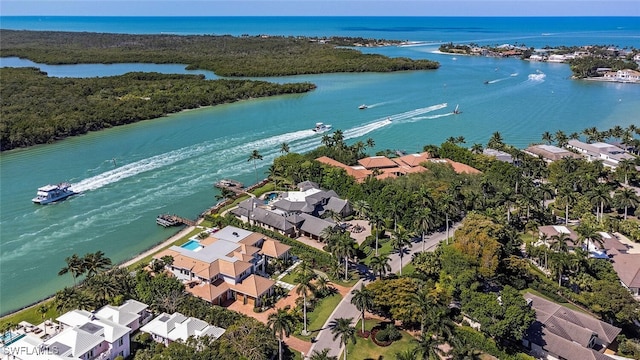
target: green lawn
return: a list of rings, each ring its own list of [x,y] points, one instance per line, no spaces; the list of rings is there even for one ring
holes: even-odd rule
[[[347,358],[353,359],[376,360],[391,360],[396,358],[395,354],[404,350],[411,349],[414,345],[412,342],[413,337],[409,334],[401,330],[402,339],[394,342],[390,345],[386,347],[377,346],[371,339],[365,339],[360,337],[356,337],[356,344],[349,344],[347,348]],[[365,322],[365,329],[370,330],[376,325],[380,323],[380,320],[368,319]],[[360,320],[356,326],[356,329],[361,329],[361,323]]]
[[[304,336],[296,332],[294,335],[298,338],[306,341],[310,341],[311,337],[317,336],[317,334],[320,330],[333,311],[338,305],[342,299],[341,294],[337,293],[321,300],[320,300],[313,312],[307,312],[308,324],[307,328],[312,334],[308,336]]]
[[[0,329],[2,329],[6,323],[10,323],[14,325],[18,324],[22,321],[26,321],[34,325],[37,325],[50,318],[55,319],[60,315],[55,309],[53,305],[53,299],[49,299],[51,300],[47,300],[41,304],[22,310],[12,314],[8,315],[0,320]],[[48,309],[48,310],[43,319],[42,315],[37,310],[44,304]]]
[[[128,269],[133,270],[140,264],[144,264],[145,265],[149,264],[152,259],[154,255],[174,245],[179,246],[187,242],[191,238],[204,231],[204,230],[200,228],[196,228],[190,232],[183,237],[168,245],[157,252],[148,256],[147,256],[133,264],[128,267]]]

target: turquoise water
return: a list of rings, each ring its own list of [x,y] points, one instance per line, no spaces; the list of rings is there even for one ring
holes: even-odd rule
[[[189,240],[189,241],[185,243],[180,247],[193,251],[201,247],[200,243],[198,241],[194,240]]]
[[[8,331],[10,332],[5,332],[0,335],[0,338],[5,347],[17,341],[27,335],[25,334],[18,334]]]
[[[253,163],[246,160],[255,148],[265,157],[256,163],[258,178],[263,178],[271,161],[280,154],[280,143],[288,142],[292,151],[303,152],[320,145],[320,137],[310,130],[316,122],[323,122],[343,131],[348,142],[374,138],[377,151],[386,148],[419,152],[424,144],[441,143],[450,136],[464,136],[469,146],[476,142],[485,144],[493,132],[500,131],[506,142],[522,147],[540,140],[542,132],[562,130],[568,133],[594,126],[603,129],[618,125],[640,124],[640,85],[600,83],[568,80],[571,73],[567,64],[529,63],[515,59],[500,59],[433,54],[438,45],[427,45],[365,49],[391,56],[434,59],[443,65],[436,71],[354,74],[335,74],[283,77],[268,80],[281,82],[308,81],[319,85],[312,93],[259,99],[184,112],[153,120],[101,131],[51,144],[0,153],[0,313],[29,304],[73,283],[71,276],[56,276],[67,256],[101,250],[116,262],[121,262],[171,236],[176,230],[162,228],[154,223],[158,213],[173,213],[193,219],[216,202],[213,183],[227,177],[249,184],[256,182]],[[489,38],[509,43],[550,40],[571,45],[578,42],[640,45],[638,25],[622,18],[588,21],[569,20],[537,25],[531,30],[519,26],[515,20],[497,23],[488,19],[449,19],[451,31],[444,28],[444,20],[423,19],[422,31],[413,18],[401,23],[397,18],[335,19],[317,19],[307,29],[294,19],[281,22],[261,18],[244,27],[245,17],[232,32],[234,19],[225,19],[218,31],[213,23],[195,20],[191,32],[258,33],[260,27],[305,35],[326,26],[327,32],[415,40],[448,40]],[[150,33],[165,25],[169,30],[185,22],[156,19],[137,22],[125,18],[124,25],[116,25],[113,19],[91,19],[47,18],[38,20],[38,25],[56,30],[95,30],[113,25],[113,31],[138,32],[148,23]],[[103,76],[140,70],[140,64],[115,65],[46,66],[50,76]],[[69,180],[82,194],[55,205],[37,206],[30,202],[38,186]],[[2,18],[2,27],[38,28],[29,21]],[[184,67],[146,64],[143,71],[184,72]],[[559,35],[530,35],[544,28],[556,29]],[[452,117],[456,104],[464,113]],[[357,110],[363,102],[370,106],[365,110]],[[588,39],[592,26],[594,42]]]

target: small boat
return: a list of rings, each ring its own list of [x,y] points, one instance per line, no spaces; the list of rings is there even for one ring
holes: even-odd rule
[[[36,197],[31,200],[37,204],[47,204],[65,199],[70,196],[77,194],[78,193],[70,189],[71,184],[67,183],[59,183],[61,184],[51,185],[51,184],[38,188]]]
[[[321,123],[323,122],[319,122],[317,123],[316,123],[314,128],[312,130],[317,133],[322,133],[331,130],[332,126],[327,124]]]
[[[485,86],[486,85],[489,84],[489,81],[484,81]]]
[[[358,107],[358,108],[362,110],[362,109],[366,109],[369,107],[365,104],[363,104]]]
[[[461,112],[459,109],[459,105],[456,105],[456,108],[454,109],[453,114],[460,114]]]

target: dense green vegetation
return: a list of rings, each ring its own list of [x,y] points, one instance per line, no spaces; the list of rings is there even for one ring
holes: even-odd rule
[[[595,70],[599,68],[609,68],[613,71],[627,69],[638,70],[638,64],[634,61],[617,58],[607,57],[589,56],[587,57],[582,57],[574,59],[569,62],[574,76],[578,78],[599,77],[603,75]]]
[[[130,62],[187,64],[190,69],[210,70],[221,76],[275,76],[340,72],[384,72],[404,70],[422,70],[439,68],[439,63],[427,60],[412,60],[408,58],[391,58],[374,54],[363,54],[357,50],[336,47],[329,41],[299,37],[245,36],[241,37],[202,35],[197,36],[159,35],[136,35],[91,33],[19,31],[0,30],[0,50],[4,56],[16,56],[48,64],[109,63],[123,63]],[[344,37],[336,41],[340,44],[346,44]]]
[[[121,76],[98,78],[52,78],[37,69],[29,68],[1,68],[0,94],[2,94],[0,108],[0,150],[6,150],[51,142],[55,140],[115,126],[156,118],[183,110],[232,102],[247,99],[281,94],[302,93],[314,89],[315,85],[308,83],[277,84],[261,81],[237,80],[205,80],[203,76],[148,73],[129,73]]]

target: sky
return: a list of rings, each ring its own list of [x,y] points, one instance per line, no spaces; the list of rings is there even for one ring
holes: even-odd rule
[[[1,0],[0,5],[0,15],[5,16],[195,16],[640,16],[640,0],[496,0],[492,1],[480,0],[346,0],[337,1],[327,0],[120,0]]]

